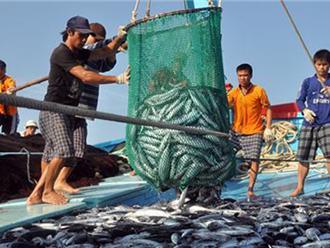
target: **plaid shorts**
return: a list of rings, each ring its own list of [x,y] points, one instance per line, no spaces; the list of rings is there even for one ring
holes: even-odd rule
[[[76,165],[76,158],[83,159],[85,156],[87,144],[86,142],[87,134],[87,124],[85,119],[80,118],[76,118],[69,116],[61,114],[45,111],[40,112],[40,130],[45,140],[45,146],[42,161],[48,163],[55,157],[63,158],[67,158],[65,165],[72,167]]]
[[[255,161],[260,159],[261,148],[262,146],[263,138],[262,134],[242,135],[239,134],[233,131],[230,131],[230,139],[229,139],[233,146],[236,151],[239,151],[241,148],[244,152],[244,157],[246,161],[251,161],[251,160]]]
[[[322,151],[325,158],[330,158],[330,124],[325,124],[325,125],[317,127],[304,127],[304,125],[301,129],[301,134],[299,140],[297,155],[297,160],[314,160],[316,155],[317,150],[319,147]]]

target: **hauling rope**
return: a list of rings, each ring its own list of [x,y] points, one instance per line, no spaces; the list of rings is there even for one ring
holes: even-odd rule
[[[155,16],[134,22],[128,28],[129,63],[131,67],[131,76],[129,92],[129,106],[128,113],[130,117],[153,121],[162,122],[205,130],[213,130],[228,133],[230,128],[228,106],[224,84],[224,77],[221,53],[221,38],[220,29],[221,9],[216,7],[196,10],[179,11]],[[129,161],[138,174],[159,190],[165,190],[168,186],[183,190],[190,186],[197,187],[207,187],[220,186],[233,176],[235,168],[235,160],[232,148],[228,139],[209,135],[197,135],[165,129],[128,125],[126,139],[126,143]]]

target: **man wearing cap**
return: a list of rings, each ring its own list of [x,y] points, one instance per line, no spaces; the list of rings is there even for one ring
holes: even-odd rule
[[[29,120],[29,122],[28,120],[25,126],[25,131],[20,132],[20,136],[23,137],[25,137],[35,135],[36,131],[38,128],[37,122],[33,120]]]
[[[127,34],[123,28],[119,28],[119,32],[115,39],[103,48],[97,49],[91,51],[83,48],[89,35],[95,35],[90,28],[89,22],[86,18],[79,16],[75,16],[68,20],[66,29],[62,33],[63,42],[53,52],[50,61],[49,83],[46,95],[44,100],[50,102],[59,103],[71,106],[77,106],[82,92],[83,83],[106,84],[115,83],[124,84],[128,84],[129,78],[129,70],[118,76],[99,75],[93,71],[87,70],[84,67],[88,62],[108,57],[115,54],[119,46],[121,45]],[[74,125],[74,117],[48,111],[41,111],[39,121],[41,133],[45,140],[45,153],[43,157],[43,162],[49,162],[42,174],[35,188],[27,200],[27,205],[46,203],[53,204],[67,204],[68,198],[54,191],[54,183],[65,163],[75,164],[69,160],[74,160],[74,144],[73,139]],[[47,150],[51,151],[51,161],[46,161],[47,157]]]
[[[85,118],[81,117],[74,118],[74,143],[76,163],[75,165],[77,165],[79,161],[83,161],[86,153],[87,145],[87,123]],[[112,42],[112,39],[105,39],[106,35],[106,29],[99,23],[91,23],[90,28],[96,36],[89,35],[84,48],[90,50],[101,48]],[[99,93],[99,84],[84,84],[82,94],[79,101],[78,107],[93,110],[97,109]],[[74,193],[79,191],[67,183],[67,179],[72,172],[75,166],[65,164],[55,182],[54,187],[56,191],[68,193]],[[86,70],[91,70],[97,73],[110,71],[116,65],[116,54],[111,54],[110,57],[98,60],[88,62],[85,66]],[[42,172],[46,167],[46,163],[42,161]],[[88,118],[86,119],[95,120],[92,118]]]
[[[0,105],[0,126],[2,126],[2,132],[8,135],[8,134],[15,133],[17,129],[18,121],[18,116],[17,107],[14,106]],[[12,94],[12,90],[16,87],[16,83],[12,78],[7,75],[6,74],[6,64],[4,61],[0,60],[0,93]]]

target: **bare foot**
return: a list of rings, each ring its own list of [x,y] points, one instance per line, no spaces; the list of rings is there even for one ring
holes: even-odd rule
[[[247,193],[248,199],[253,200],[260,198],[256,195],[255,195],[253,191],[248,191]]]
[[[58,194],[54,191],[53,191],[46,194],[44,193],[42,197],[42,201],[45,203],[53,204],[55,205],[59,205],[66,204],[68,201],[68,199],[63,196]]]
[[[135,176],[136,174],[135,170],[134,170],[130,172],[129,177]]]
[[[26,203],[29,207],[29,205],[41,204],[43,203],[42,199],[42,195],[39,193],[32,193],[28,198],[26,202]]]
[[[300,195],[303,195],[304,194],[304,190],[301,190],[297,189],[293,192],[289,194],[291,195],[288,196],[292,197],[296,197]]]
[[[72,194],[70,193],[75,193],[79,192],[79,189],[76,189],[72,187],[72,186],[65,182],[66,183],[59,183],[55,184],[54,188],[56,192],[62,192]]]

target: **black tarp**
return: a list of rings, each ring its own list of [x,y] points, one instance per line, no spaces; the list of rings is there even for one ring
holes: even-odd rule
[[[114,155],[110,155],[106,152],[92,146],[88,146],[88,152],[85,161],[80,162],[76,167],[69,179],[69,183],[74,187],[78,187],[97,184],[102,178],[110,177],[131,171],[130,167],[127,163],[126,159]],[[27,196],[31,193],[35,185],[28,180],[27,165],[27,155],[10,155],[2,156],[0,155],[0,202]],[[36,135],[27,137],[21,137],[18,135],[0,135],[0,153],[7,152],[20,152],[23,147],[30,152],[43,152],[44,140],[40,134]],[[30,177],[35,181],[39,179],[40,173],[41,155],[31,155],[29,165]]]

